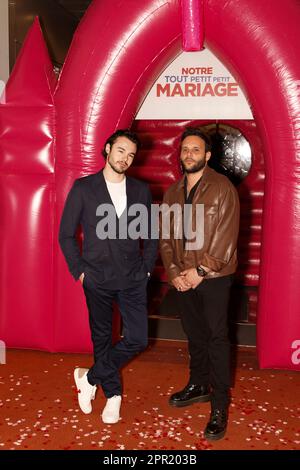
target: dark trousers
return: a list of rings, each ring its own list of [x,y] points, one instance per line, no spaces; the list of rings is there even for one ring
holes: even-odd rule
[[[201,385],[210,385],[212,389],[212,408],[226,408],[229,403],[230,373],[230,345],[228,337],[227,317],[227,313],[230,290],[232,283],[233,275],[209,279],[205,279],[195,290],[191,289],[183,293],[178,292],[178,300],[180,307],[180,312],[183,328],[188,338],[188,342],[190,358],[190,383]]]
[[[92,285],[90,281],[84,282],[84,290],[88,308],[91,333],[94,351],[94,364],[88,373],[88,380],[91,385],[101,385],[103,389],[105,396],[109,398],[115,395],[121,395],[122,389],[119,369],[123,366],[138,353],[147,347],[148,335],[147,302],[147,281],[142,280],[134,287],[122,290],[105,290],[98,286]],[[114,299],[117,302],[122,319],[123,327],[123,338],[113,346],[112,341],[112,326],[113,304]]]

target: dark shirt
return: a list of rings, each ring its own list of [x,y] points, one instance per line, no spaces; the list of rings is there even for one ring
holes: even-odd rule
[[[199,179],[196,183],[191,189],[188,195],[187,192],[187,179],[185,176],[184,183],[184,188],[185,204],[192,204],[192,203],[194,196],[194,195],[201,181],[202,176]],[[186,243],[187,239],[186,241],[184,230],[183,233],[183,245],[185,250]]]
[[[187,195],[187,179],[185,176],[184,183],[184,190],[185,200],[185,204],[191,204],[193,200],[193,198],[197,188],[199,185],[202,177],[199,178],[199,179],[196,183],[191,189],[189,193],[189,195]]]

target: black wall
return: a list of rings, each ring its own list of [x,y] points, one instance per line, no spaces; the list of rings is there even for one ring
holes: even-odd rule
[[[9,16],[10,70],[12,69],[27,33],[34,20],[35,16],[39,17],[50,55],[54,65],[60,69],[63,64],[74,33],[80,20],[92,0],[8,0],[9,4]]]

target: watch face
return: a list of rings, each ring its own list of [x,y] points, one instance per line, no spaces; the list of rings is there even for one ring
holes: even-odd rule
[[[197,270],[198,274],[203,277],[204,277],[208,274],[207,273],[202,267],[198,267]]]

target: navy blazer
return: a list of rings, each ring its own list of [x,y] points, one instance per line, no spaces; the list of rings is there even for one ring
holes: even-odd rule
[[[100,204],[110,204],[114,207],[104,179],[103,171],[75,180],[66,200],[61,220],[59,234],[59,242],[70,271],[76,281],[84,271],[85,275],[85,282],[99,285],[109,289],[121,289],[131,287],[138,281],[147,280],[148,274],[153,270],[157,254],[158,240],[157,234],[151,236],[151,195],[148,185],[134,178],[126,176],[127,207],[119,219],[114,209],[117,232],[117,238],[99,239],[96,232],[97,225],[105,216],[97,216],[96,211]],[[148,230],[141,250],[141,239],[118,238],[118,229],[122,219],[127,221],[127,225],[135,218],[128,216],[128,208],[137,203],[145,205],[148,210]],[[83,244],[81,253],[76,235],[79,224],[83,232]]]

